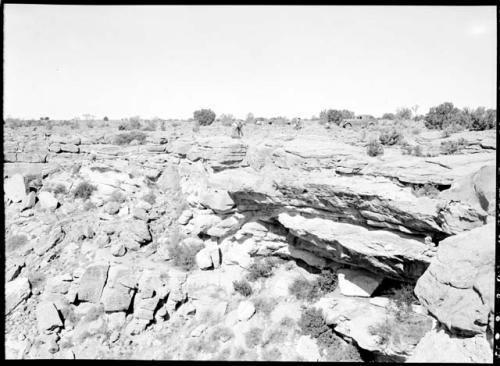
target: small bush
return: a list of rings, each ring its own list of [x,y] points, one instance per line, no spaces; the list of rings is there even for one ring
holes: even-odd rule
[[[468,146],[468,142],[463,138],[461,138],[457,140],[446,141],[442,141],[440,146],[440,150],[442,154],[446,155],[450,155],[463,152],[461,151]]]
[[[155,121],[149,121],[149,119],[146,123],[146,126],[144,127],[143,128],[144,131],[156,131],[157,127],[157,125]]]
[[[423,153],[421,145],[415,145],[413,146],[409,144],[406,142],[405,142],[401,144],[401,150],[403,155],[410,155],[420,157],[424,156],[423,155]]]
[[[84,200],[88,200],[92,194],[97,188],[96,186],[92,185],[89,183],[84,181],[78,184],[73,193],[74,197],[77,198],[81,198]]]
[[[395,312],[396,319],[399,321],[403,321],[412,311],[412,305],[415,301],[414,291],[412,286],[408,284],[403,284],[399,289],[394,290],[393,297],[394,302],[396,307]]]
[[[235,291],[241,294],[246,297],[250,296],[253,292],[252,288],[249,282],[245,280],[240,280],[242,281],[233,281],[233,286]]]
[[[192,244],[190,245],[178,242],[171,242],[168,250],[172,261],[174,265],[188,271],[194,267],[195,263],[195,257],[198,252],[203,248],[203,244],[195,245]]]
[[[221,114],[219,118],[220,123],[224,126],[231,126],[235,120],[233,115],[229,114]]]
[[[260,260],[253,262],[249,268],[249,272],[247,276],[247,279],[252,282],[260,278],[267,278],[272,275],[274,266],[274,262],[267,258],[266,259]]]
[[[262,297],[258,297],[260,298],[255,299],[254,304],[256,311],[262,313],[267,316],[268,315],[274,310],[276,303],[277,302],[272,299]]]
[[[367,154],[372,157],[378,156],[384,154],[384,150],[382,144],[377,140],[370,140],[367,146]]]
[[[196,121],[201,125],[206,126],[212,124],[216,117],[216,115],[212,110],[208,109],[202,109],[194,112],[193,116]]]
[[[261,328],[253,327],[245,334],[245,343],[249,348],[253,348],[261,344],[262,340],[262,334],[263,332]]]
[[[312,301],[316,300],[319,295],[319,290],[315,283],[307,280],[303,278],[297,278],[290,285],[288,290],[291,295],[295,297],[299,300]]]
[[[420,187],[416,187],[412,188],[413,194],[417,196],[418,197],[424,197],[435,198],[439,195],[440,191],[439,190],[435,185],[431,184],[424,184],[424,185]]]
[[[13,235],[6,239],[6,251],[9,252],[15,250],[24,246],[28,241],[28,239],[26,235],[20,234],[22,235]]]
[[[56,194],[65,194],[67,193],[67,189],[66,188],[63,184],[59,184],[54,188],[53,193]]]
[[[319,338],[321,334],[331,331],[331,330],[325,322],[323,318],[322,311],[316,308],[306,308],[301,314],[298,324],[302,334],[311,336],[314,338]]]
[[[395,119],[395,114],[393,113],[385,113],[382,115],[382,119],[393,120]]]
[[[386,146],[391,146],[401,142],[403,140],[403,136],[401,132],[396,130],[397,129],[390,129],[388,130],[383,130],[380,135],[379,138],[380,143]]]
[[[125,133],[119,134],[114,137],[114,144],[119,145],[126,145],[130,144],[133,140],[135,140],[142,144],[144,143],[147,137],[143,132],[128,132],[130,133]]]

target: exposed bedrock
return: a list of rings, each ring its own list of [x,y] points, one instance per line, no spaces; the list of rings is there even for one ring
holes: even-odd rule
[[[489,329],[493,331],[494,281],[495,242],[494,238],[495,228],[493,223],[448,238],[440,242],[437,253],[426,272],[421,276],[416,285],[415,292],[420,301],[447,329],[456,334],[469,336],[484,333]]]

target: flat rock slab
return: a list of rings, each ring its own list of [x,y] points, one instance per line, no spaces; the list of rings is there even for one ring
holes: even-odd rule
[[[42,332],[55,330],[57,328],[63,327],[63,323],[60,317],[57,309],[55,305],[51,302],[46,301],[38,304],[36,311],[36,315],[38,327],[39,331]]]
[[[24,200],[26,196],[26,188],[24,178],[21,174],[16,174],[11,177],[6,179],[4,183],[4,193],[11,201],[16,202],[20,202]]]
[[[26,299],[30,296],[31,292],[30,284],[27,278],[20,277],[12,281],[6,283],[5,288],[5,315],[10,314],[22,301]]]
[[[341,293],[345,296],[370,297],[371,295],[377,288],[383,280],[383,276],[378,276],[370,272],[362,270],[340,269],[337,273],[338,275],[339,285]]]
[[[82,301],[86,301],[91,302],[96,304],[100,302],[101,295],[108,277],[109,265],[105,264],[99,265],[93,265],[87,268],[84,273],[80,281],[78,292],[78,299]]]

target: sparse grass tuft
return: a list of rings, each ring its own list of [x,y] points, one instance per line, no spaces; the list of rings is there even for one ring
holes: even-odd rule
[[[370,140],[367,146],[367,154],[372,157],[378,156],[384,154],[384,150],[382,144],[377,140],[374,139]]]
[[[76,187],[73,192],[74,197],[77,198],[81,198],[85,200],[88,200],[92,194],[97,188],[96,186],[92,185],[89,183],[84,181],[84,182],[79,183]]]
[[[275,265],[275,262],[268,258],[258,260],[252,263],[252,264],[249,268],[249,272],[246,278],[250,281],[253,282],[260,278],[267,278],[271,276]]]
[[[173,264],[178,267],[188,271],[192,269],[195,265],[195,257],[198,252],[203,248],[203,244],[195,245],[191,244],[191,246],[181,242],[171,242],[168,250],[172,260]]]
[[[337,277],[336,273],[328,270],[324,270],[321,274],[315,281],[309,281],[303,278],[298,278],[289,286],[289,290],[290,294],[296,297],[297,299],[311,302],[316,300],[323,295],[334,291],[337,286]]]
[[[145,142],[147,136],[143,132],[133,131],[132,132],[117,134],[114,138],[114,144],[119,145],[126,145],[130,144],[133,140],[135,140],[142,144]]]
[[[391,146],[401,142],[403,140],[403,136],[402,133],[394,128],[391,129],[383,130],[380,135],[379,138],[380,143],[387,146]]]
[[[420,187],[413,187],[412,190],[413,194],[418,197],[424,197],[434,198],[438,197],[440,192],[438,188],[435,185],[427,183]]]
[[[247,347],[252,348],[253,348],[257,346],[262,343],[262,335],[263,331],[261,328],[253,327],[245,334],[245,343]]]
[[[246,297],[250,296],[253,292],[252,288],[249,282],[245,280],[240,280],[242,281],[233,281],[233,286],[235,291],[241,294]]]
[[[457,140],[446,141],[442,141],[440,147],[441,153],[445,155],[449,155],[461,153],[463,149],[467,147],[468,145],[468,141],[463,138],[461,138]]]

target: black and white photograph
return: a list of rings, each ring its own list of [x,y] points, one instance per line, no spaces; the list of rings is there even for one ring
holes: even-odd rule
[[[4,236],[4,350],[6,360],[33,359],[119,360],[416,363],[493,363],[500,340],[500,318],[495,312],[496,291],[497,189],[497,42],[498,8],[494,5],[241,5],[3,4],[3,150]]]

